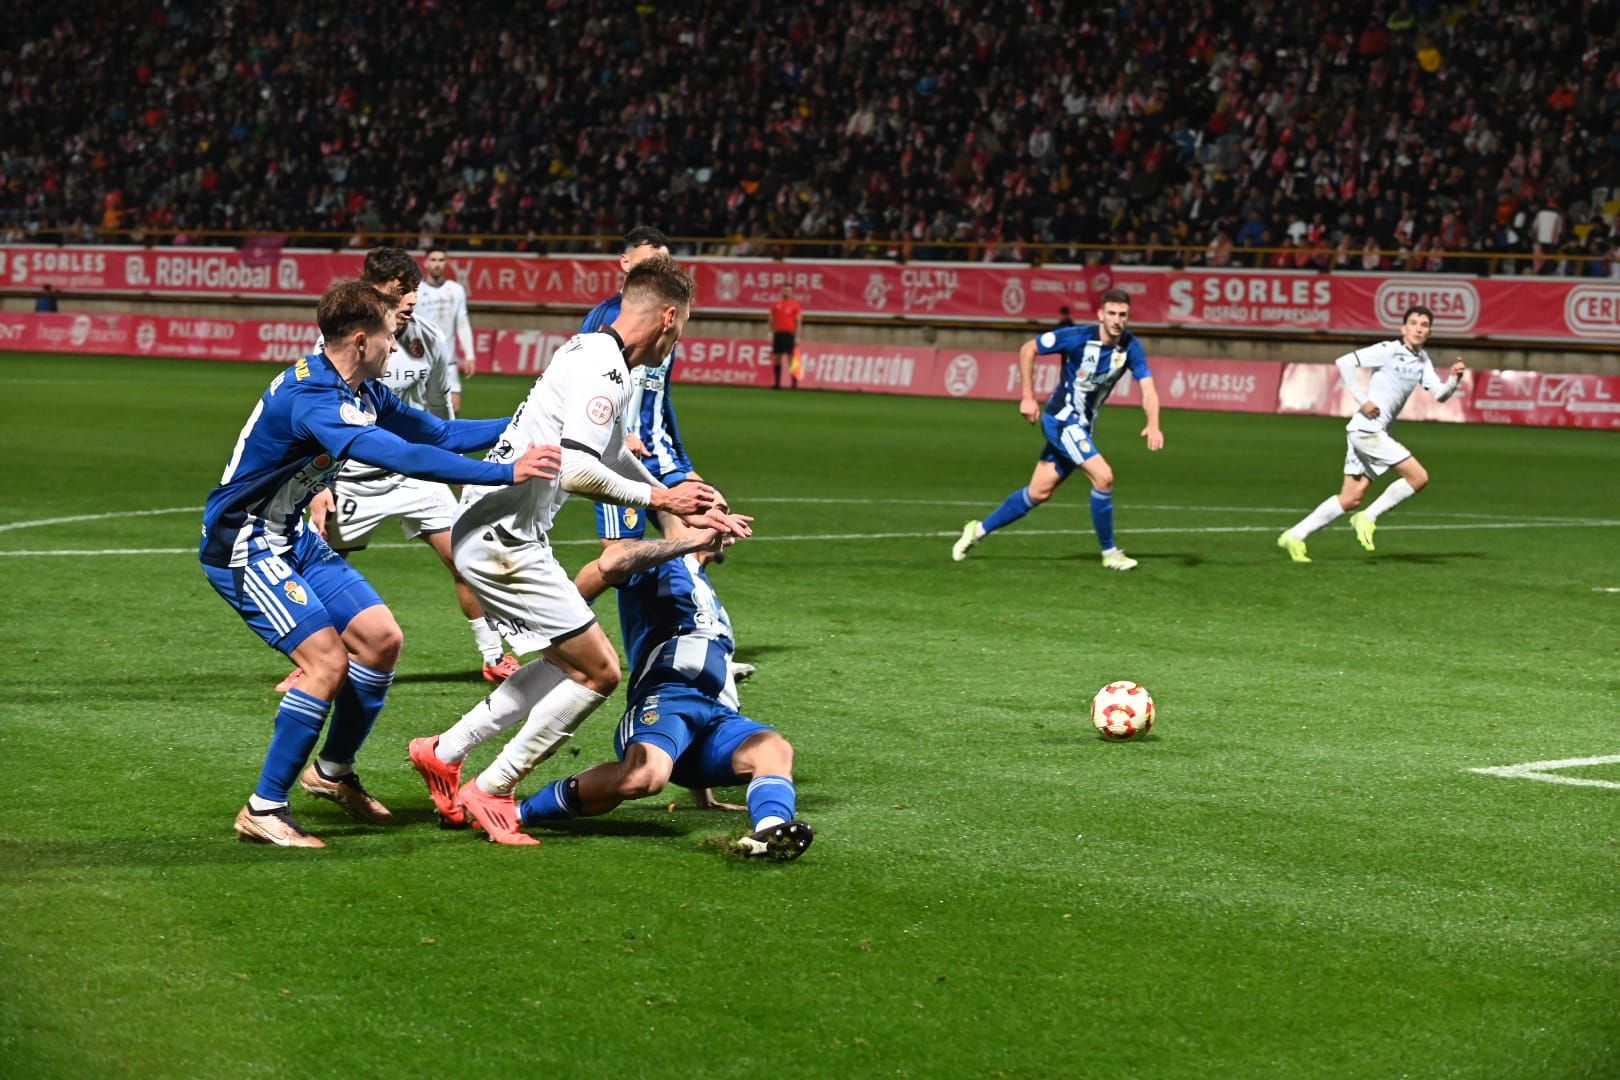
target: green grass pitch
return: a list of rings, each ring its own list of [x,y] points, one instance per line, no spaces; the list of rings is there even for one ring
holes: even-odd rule
[[[230,823],[257,774],[284,665],[209,590],[193,555],[201,505],[271,369],[249,365],[5,355],[0,488],[0,1074],[8,1076],[580,1076],[1561,1077],[1620,1076],[1620,738],[1615,734],[1620,600],[1620,436],[1603,433],[1411,424],[1401,430],[1435,481],[1381,522],[1376,556],[1361,552],[1343,521],[1312,539],[1313,565],[1293,566],[1273,545],[1277,533],[1338,487],[1342,420],[1167,412],[1163,453],[1144,451],[1137,410],[1109,409],[1098,433],[1118,475],[1118,536],[1141,568],[1125,575],[1100,568],[1080,483],[954,565],[951,538],[1026,480],[1040,442],[1009,404],[680,387],[681,423],[698,465],[758,527],[713,576],[758,676],[742,688],[745,709],[796,744],[801,815],[817,827],[815,847],[791,866],[742,863],[721,849],[743,820],[690,808],[681,792],[548,833],[540,849],[502,849],[436,828],[404,744],[447,725],[485,693],[470,638],[438,561],[388,528],[357,561],[393,606],[408,637],[394,692],[360,763],[370,787],[404,819],[394,828],[361,827],[296,792],[294,808],[332,846],[322,853],[237,844]],[[1160,708],[1157,731],[1136,744],[1102,743],[1085,719],[1092,692],[1120,677],[1148,685]],[[622,692],[551,762],[521,789],[609,757]],[[509,412],[528,383],[483,375],[467,385],[469,415]],[[586,504],[565,509],[556,537],[571,568],[595,545]],[[1610,756],[1552,774],[1586,786],[1475,773],[1477,768]]]

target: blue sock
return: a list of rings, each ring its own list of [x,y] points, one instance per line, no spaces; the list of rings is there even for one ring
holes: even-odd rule
[[[1104,492],[1093,488],[1090,497],[1090,510],[1095,530],[1102,550],[1107,551],[1115,547],[1113,516],[1113,500],[1111,492]]]
[[[1012,523],[1026,515],[1037,505],[1029,496],[1027,486],[1013,491],[982,523],[983,530],[987,534]]]
[[[751,820],[755,829],[759,829],[759,822],[765,818],[774,817],[787,821],[794,820],[796,811],[796,790],[792,779],[778,775],[764,775],[754,778],[748,786],[746,799]]]
[[[332,763],[352,764],[360,748],[372,729],[382,709],[394,676],[392,671],[381,671],[356,663],[351,659],[345,684],[338,693],[326,742],[319,756]]]
[[[277,803],[287,803],[289,789],[310,756],[332,703],[293,688],[284,695],[274,720],[274,731],[266,758],[254,793],[262,799]]]
[[[575,817],[581,813],[578,795],[578,777],[570,776],[550,784],[523,801],[520,807],[520,820],[525,824]]]

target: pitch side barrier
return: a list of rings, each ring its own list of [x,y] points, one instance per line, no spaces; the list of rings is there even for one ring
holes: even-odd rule
[[[1119,265],[1047,266],[844,260],[793,260],[699,257],[689,259],[705,312],[762,317],[787,284],[812,318],[915,321],[962,321],[1024,325],[1055,320],[1060,306],[1085,316],[1108,288],[1121,288],[1132,297],[1135,324],[1170,329],[1358,335],[1392,333],[1406,307],[1420,303],[1433,309],[1438,336],[1588,346],[1620,341],[1620,279],[1511,277],[1213,268],[1180,270]],[[0,293],[34,293],[47,284],[75,295],[228,300],[311,301],[335,279],[359,275],[363,252],[287,249],[262,241],[239,248],[0,245]],[[587,309],[618,287],[617,258],[456,253],[450,257],[450,268],[476,306]]]
[[[0,350],[190,358],[289,364],[313,349],[314,329],[310,321],[171,317],[142,314],[0,314]],[[807,343],[800,347],[803,389],[1016,401],[1020,388],[1016,353],[1005,350]],[[1354,406],[1332,365],[1154,356],[1155,383],[1165,407],[1247,412],[1349,415]],[[1517,371],[1469,372],[1461,392],[1442,405],[1422,393],[1412,396],[1402,419],[1620,429],[1620,376],[1558,374]],[[768,388],[774,373],[769,340],[702,337],[684,341],[677,382]],[[564,332],[485,329],[474,333],[480,371],[539,376],[553,351],[569,337]],[[1051,392],[1059,371],[1055,360],[1039,357],[1035,369],[1036,393],[1043,399]],[[1140,405],[1140,389],[1127,374],[1110,399],[1109,405]]]

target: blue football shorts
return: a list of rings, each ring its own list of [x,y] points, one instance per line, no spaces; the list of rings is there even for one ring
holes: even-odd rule
[[[1066,479],[1074,470],[1093,457],[1099,456],[1100,452],[1092,438],[1089,426],[1073,420],[1063,422],[1043,411],[1042,418],[1042,427],[1046,442],[1039,460],[1052,462],[1057,468],[1061,478]]]
[[[639,539],[645,536],[649,511],[641,508],[596,503],[595,508],[598,535],[601,540],[622,540]],[[674,486],[687,478],[687,472],[683,470],[659,475],[658,479],[667,486]]]
[[[302,642],[323,628],[332,627],[341,634],[357,614],[384,601],[363,575],[328,546],[312,529],[304,529],[289,553],[280,556],[268,552],[255,556],[243,567],[202,566],[211,585],[266,644],[290,656]]]
[[[733,785],[742,782],[732,769],[731,760],[738,746],[754,734],[774,730],[690,687],[668,684],[654,688],[626,711],[615,734],[615,753],[622,760],[630,743],[645,742],[668,753],[675,763],[671,779],[682,787],[697,788]]]

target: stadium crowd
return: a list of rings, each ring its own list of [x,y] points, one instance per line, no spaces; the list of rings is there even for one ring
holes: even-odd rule
[[[1064,0],[806,0],[798,5],[732,0],[614,6],[552,0],[519,16],[494,0],[190,5],[177,0],[62,0],[13,12],[0,58],[6,101],[0,145],[0,229],[7,238],[195,240],[197,230],[343,234],[362,246],[389,232],[456,245],[477,234],[511,236],[504,246],[549,251],[650,220],[683,237],[730,237],[727,251],[780,252],[762,237],[814,242],[800,254],[1022,260],[1028,258],[1391,269],[1477,269],[1454,252],[1511,252],[1516,272],[1619,274],[1620,218],[1604,207],[1620,190],[1620,46],[1610,0],[1330,0],[1322,4],[1133,0],[1107,11]]]

